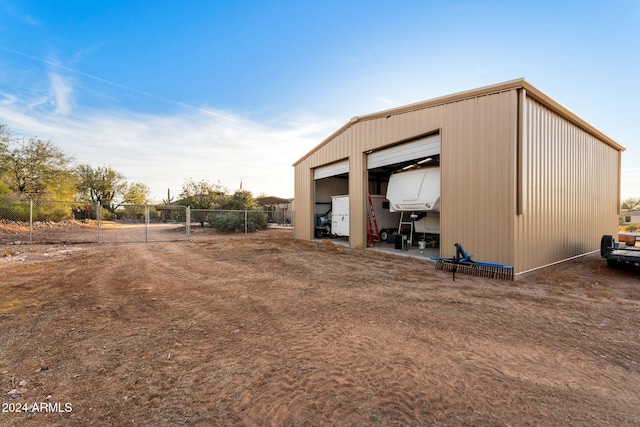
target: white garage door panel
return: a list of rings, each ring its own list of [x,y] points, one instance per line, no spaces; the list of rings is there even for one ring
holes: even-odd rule
[[[314,180],[325,178],[349,172],[349,163],[348,159],[344,159],[346,160],[341,161],[318,167],[314,169]]]
[[[372,153],[367,156],[367,168],[370,169],[374,168],[402,162],[414,159],[426,157],[440,153],[440,135],[437,134],[388,148],[377,151]]]

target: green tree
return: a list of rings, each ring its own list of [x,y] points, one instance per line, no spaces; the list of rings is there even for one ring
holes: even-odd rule
[[[178,203],[188,206],[195,209],[220,209],[224,204],[227,197],[227,192],[225,188],[219,184],[211,184],[204,180],[197,182],[190,179],[183,184],[181,195],[180,194]]]
[[[2,179],[16,195],[37,199],[47,199],[64,198],[75,192],[75,184],[72,168],[73,157],[67,155],[50,141],[45,141],[35,138],[30,138],[26,140],[10,136],[3,132],[3,146],[0,150],[0,164],[2,164]]]
[[[223,206],[223,209],[230,210],[252,210],[257,207],[257,203],[253,197],[252,192],[245,190],[237,190],[232,196],[227,197],[226,201]]]
[[[150,190],[148,186],[142,183],[138,182],[128,183],[123,193],[123,203],[133,204],[138,205],[145,205],[150,203],[149,196]]]
[[[197,182],[190,179],[183,184],[182,191],[179,196],[180,198],[176,203],[188,206],[194,209],[220,209],[224,204],[228,196],[225,188],[219,184],[211,184],[204,180]],[[207,219],[205,214],[199,213],[192,217],[199,222],[202,227]]]
[[[101,166],[95,168],[88,164],[84,164],[77,167],[77,173],[79,181],[78,190],[81,200],[97,203],[113,213],[118,206],[116,200],[123,196],[128,187],[124,175],[118,172],[109,166]]]
[[[254,232],[261,229],[267,229],[268,225],[265,213],[257,209],[258,205],[250,191],[244,190],[237,190],[234,194],[228,196],[222,208],[231,211],[248,211],[246,212],[226,212],[221,215],[217,216],[210,222],[210,226],[222,232],[244,232],[242,231]]]
[[[149,192],[149,188],[144,183],[137,182],[127,184],[123,191],[121,202],[114,207],[114,211],[122,206],[123,210],[118,210],[117,218],[140,219],[140,220],[144,219],[145,213],[145,208],[141,205],[146,205],[150,204],[148,196]]]

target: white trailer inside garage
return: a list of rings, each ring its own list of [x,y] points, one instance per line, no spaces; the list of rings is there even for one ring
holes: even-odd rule
[[[400,218],[400,213],[390,211],[390,204],[384,195],[370,195],[372,203],[381,240],[386,241],[388,236],[397,229]],[[331,227],[331,233],[335,236],[349,236],[349,205],[350,207],[349,195],[332,196]]]

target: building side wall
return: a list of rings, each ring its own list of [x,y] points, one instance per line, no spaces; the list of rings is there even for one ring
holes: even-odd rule
[[[445,105],[442,116],[441,192],[441,256],[452,257],[455,253],[454,243],[460,243],[474,260],[513,265],[514,257],[513,245],[514,239],[516,149],[518,122],[518,91],[515,89]]]
[[[600,238],[604,234],[615,234],[617,230],[619,189],[619,151],[586,132],[533,99],[527,97],[525,105],[522,150],[522,214],[516,217],[516,272],[522,272],[551,264],[599,249]]]

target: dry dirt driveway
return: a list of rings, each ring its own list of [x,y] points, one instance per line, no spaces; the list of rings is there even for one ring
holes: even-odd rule
[[[250,237],[214,237],[190,242],[82,245],[0,246],[0,425],[41,426],[133,425],[150,426],[268,425],[279,426],[445,426],[520,425],[631,426],[640,424],[640,283],[637,272],[610,270],[598,256],[589,256],[512,283],[458,275],[455,281],[426,262],[317,242],[293,241],[289,232],[272,230]]]

